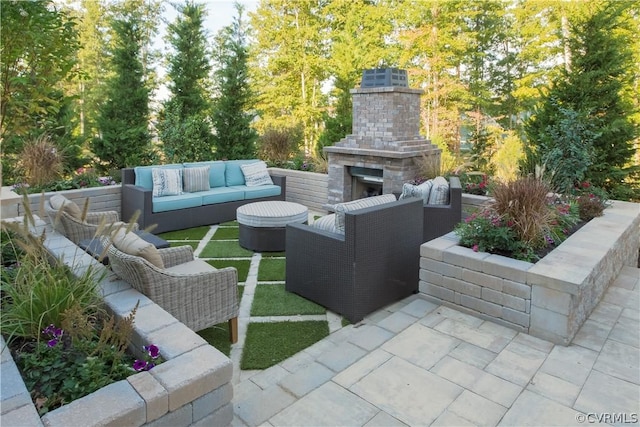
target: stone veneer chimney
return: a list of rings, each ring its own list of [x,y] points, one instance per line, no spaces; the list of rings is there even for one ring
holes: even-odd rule
[[[434,156],[439,165],[441,150],[419,135],[420,121],[420,102],[421,90],[395,86],[376,87],[356,88],[351,90],[353,105],[353,133],[347,136],[333,146],[324,147],[324,151],[328,156],[328,203],[333,204],[358,198],[353,196],[353,187],[356,183],[350,172],[352,167],[379,172],[372,175],[382,176],[382,193],[401,193],[403,184],[417,176],[419,167],[415,161],[423,156]]]

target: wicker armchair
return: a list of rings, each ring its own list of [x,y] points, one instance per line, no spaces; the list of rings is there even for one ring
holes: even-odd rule
[[[186,246],[158,249],[165,268],[158,268],[142,257],[130,255],[121,251],[114,246],[109,238],[102,236],[102,244],[106,247],[113,272],[187,326],[196,332],[226,321],[229,321],[230,337],[232,343],[237,342],[238,332],[237,320],[239,307],[238,298],[238,279],[237,270],[231,266],[217,270],[202,260],[194,259],[192,246]]]
[[[453,176],[449,178],[449,202],[445,205],[424,205],[423,230],[423,243],[444,235],[454,230],[455,226],[462,221],[462,191],[460,179]]]
[[[55,195],[45,201],[44,206],[46,212],[54,229],[76,244],[83,240],[89,240],[93,239],[101,228],[106,228],[115,224],[118,224],[125,227],[130,227],[134,231],[138,231],[138,223],[128,224],[119,222],[119,216],[116,211],[86,212],[83,218],[82,211],[78,205],[60,195]],[[52,200],[58,208],[56,209],[52,203]]]
[[[356,323],[372,312],[418,291],[420,247],[422,242],[423,208],[421,199],[411,198],[381,205],[345,212],[345,234],[322,230],[311,225],[295,224],[286,225],[286,290],[300,295],[344,316],[352,323]]]

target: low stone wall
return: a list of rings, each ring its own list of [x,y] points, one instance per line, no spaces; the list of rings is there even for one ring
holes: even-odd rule
[[[48,229],[45,245],[52,253],[63,258],[74,271],[86,269],[90,264],[98,274],[104,274],[104,278],[100,281],[101,291],[110,310],[120,318],[128,315],[139,301],[139,307],[136,314],[131,350],[139,355],[143,345],[152,343],[158,345],[165,362],[149,371],[137,373],[124,380],[109,385],[93,393],[49,413],[40,418],[7,347],[1,342],[1,372],[2,380],[0,392],[2,425],[13,426],[21,425],[54,427],[124,425],[130,426],[157,425],[185,426],[196,425],[206,426],[231,425],[233,418],[233,409],[232,405],[233,389],[231,382],[233,369],[231,360],[142,294],[138,292],[64,237]],[[39,228],[44,227],[45,223],[39,220]]]
[[[636,266],[640,247],[640,204],[616,201],[605,212],[604,216],[595,218],[571,236],[557,248],[535,264],[472,250],[458,245],[459,239],[452,233],[421,245],[420,291],[436,302],[446,304],[558,344],[567,345],[599,301],[611,282],[616,278],[624,265]]]

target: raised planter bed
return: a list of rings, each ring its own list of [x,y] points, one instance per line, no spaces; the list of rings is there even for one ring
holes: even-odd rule
[[[487,253],[479,252],[458,245],[459,239],[452,233],[421,245],[420,279],[419,288],[430,300],[460,309],[557,344],[568,345],[580,327],[600,300],[606,290],[625,265],[637,266],[640,247],[640,204],[616,201],[605,210],[603,217],[594,218],[536,264]]]
[[[1,411],[1,424],[9,426],[27,425],[32,426],[97,426],[116,425],[141,426],[149,424],[178,426],[201,425],[230,425],[233,418],[232,362],[229,358],[210,345],[206,341],[146,297],[136,291],[109,271],[100,283],[102,292],[109,309],[120,317],[127,316],[139,300],[140,305],[136,314],[132,344],[132,351],[140,351],[143,345],[151,343],[158,345],[165,362],[150,371],[133,374],[125,380],[113,383],[93,393],[49,413],[40,418],[8,349],[0,337],[1,374],[2,378],[0,391]],[[90,265],[97,270],[106,268],[64,237],[49,230],[44,244],[51,252],[60,257],[75,271],[85,269]],[[35,232],[39,233],[46,224],[40,220]]]

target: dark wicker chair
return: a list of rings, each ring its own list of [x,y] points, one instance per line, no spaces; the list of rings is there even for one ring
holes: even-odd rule
[[[356,323],[372,312],[418,291],[419,269],[419,251],[422,240],[423,208],[421,199],[407,199],[345,213],[345,235],[321,230],[310,225],[296,224],[286,225],[286,290],[295,293],[319,304],[343,316],[351,322]]]
[[[422,242],[426,242],[453,231],[455,225],[462,221],[462,190],[460,181],[458,177],[450,177],[449,180],[449,204],[445,205],[424,205],[424,211],[423,238]]]

